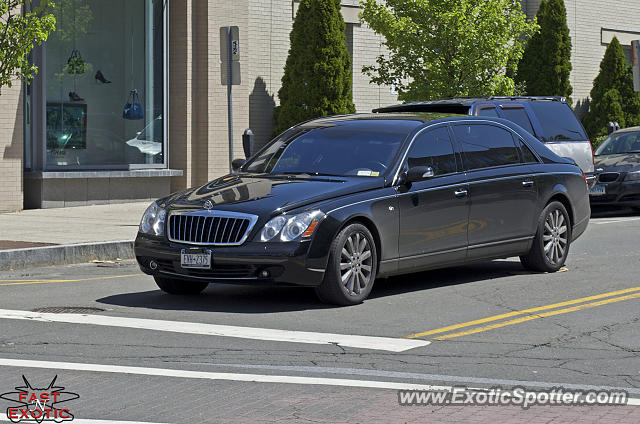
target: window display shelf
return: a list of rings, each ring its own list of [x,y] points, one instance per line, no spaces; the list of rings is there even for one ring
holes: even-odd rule
[[[115,170],[86,171],[33,171],[24,173],[24,179],[76,179],[99,178],[124,178],[141,177],[145,178],[152,177],[174,177],[183,175],[183,171],[175,169],[147,169],[143,170],[125,170],[121,171]]]

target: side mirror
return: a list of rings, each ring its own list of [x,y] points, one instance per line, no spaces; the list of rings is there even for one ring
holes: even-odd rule
[[[435,176],[435,173],[432,167],[428,166],[417,166],[411,168],[407,171],[406,182],[416,182],[431,178]]]
[[[232,166],[232,170],[235,171],[236,171],[246,163],[246,161],[245,159],[237,158],[239,159],[234,159],[231,164]]]

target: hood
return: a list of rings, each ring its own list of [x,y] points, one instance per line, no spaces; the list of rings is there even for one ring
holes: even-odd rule
[[[626,172],[640,170],[640,153],[628,153],[624,154],[620,154],[596,156],[594,161],[596,170],[601,167],[604,172]]]
[[[255,214],[259,215],[270,214],[278,209],[286,211],[298,208],[310,204],[353,193],[383,187],[385,178],[349,177],[281,176],[274,176],[263,174],[231,174],[212,181],[200,187],[180,193],[169,198],[167,202],[172,209],[202,209],[204,204],[208,199],[212,204],[212,210],[220,210]]]

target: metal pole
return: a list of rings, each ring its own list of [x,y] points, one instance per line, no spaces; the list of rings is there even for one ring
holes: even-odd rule
[[[227,29],[227,39],[228,43],[227,50],[227,58],[228,62],[227,67],[227,86],[228,108],[228,125],[229,147],[229,171],[232,172],[233,150],[233,119],[232,96],[232,85],[233,81],[232,74],[233,70],[232,61],[232,33],[230,25]]]

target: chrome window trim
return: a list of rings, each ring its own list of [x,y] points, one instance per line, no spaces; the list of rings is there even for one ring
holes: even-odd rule
[[[171,211],[167,218],[166,230],[169,241],[182,244],[201,246],[238,246],[243,244],[246,240],[257,222],[259,217],[256,215],[236,212],[215,210],[197,210],[195,211]],[[169,219],[173,216],[180,216],[211,217],[243,219],[249,219],[249,225],[242,238],[237,243],[202,243],[186,241],[173,238],[171,227],[169,224]]]
[[[475,119],[471,120],[466,119],[460,120],[440,122],[429,125],[421,129],[414,135],[406,149],[398,165],[398,168],[394,176],[392,185],[397,185],[399,174],[405,161],[409,151],[418,136],[423,132],[430,128],[440,125],[444,125],[446,126],[458,124],[481,123],[489,123],[503,128],[510,132],[513,135],[520,137],[518,133],[508,126],[496,121],[484,119]],[[467,171],[464,167],[464,163],[462,163],[463,169],[456,173],[460,174]],[[500,165],[503,166],[511,166],[524,165],[521,163],[515,163],[517,164]],[[489,169],[494,167],[489,167],[485,168],[478,168],[472,170],[483,169]],[[452,141],[454,148],[456,147],[454,137]],[[514,148],[518,149],[518,146],[516,146],[514,141]],[[461,155],[465,152],[459,151]],[[448,174],[452,176],[456,174]]]

